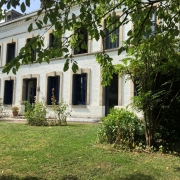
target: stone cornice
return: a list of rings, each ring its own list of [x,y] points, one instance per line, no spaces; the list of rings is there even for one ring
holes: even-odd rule
[[[12,30],[17,27],[26,26],[28,27],[29,24],[34,22],[34,21],[37,17],[37,11],[35,11],[35,12],[27,14],[28,15],[24,15],[18,18],[14,19],[10,21],[5,22],[0,24],[0,32],[4,32],[7,31]],[[44,16],[44,13],[42,14],[37,18],[41,20],[42,20]],[[28,18],[30,18],[28,17],[33,18],[28,21],[25,20]]]

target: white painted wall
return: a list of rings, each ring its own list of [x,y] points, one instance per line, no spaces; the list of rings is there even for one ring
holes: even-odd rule
[[[72,114],[71,112],[73,118],[79,117],[86,118],[101,118],[104,114],[104,106],[99,105],[101,91],[100,88],[100,67],[95,58],[93,53],[101,50],[101,41],[92,40],[90,46],[90,54],[77,55],[73,58],[78,62],[79,68],[91,68],[90,89],[90,104],[83,108],[73,107],[69,106],[72,110]],[[3,67],[0,67],[0,97],[3,97],[4,87],[4,78],[8,76],[16,76],[15,96],[15,104],[20,106],[20,102],[22,99],[22,76],[30,74],[40,74],[40,89],[39,100],[40,102],[45,95],[46,97],[46,74],[53,71],[63,71],[63,68],[65,60],[63,59],[58,59],[56,60],[51,60],[50,64],[45,63],[39,64],[36,63],[28,65],[23,65],[19,70],[16,75],[11,73],[7,74],[1,74]],[[13,39],[17,39],[17,54],[24,45],[25,45],[27,37],[30,36],[44,33],[45,28],[41,30],[34,30],[30,35],[27,31],[27,29],[29,22],[24,22],[23,17],[12,21],[0,24],[0,43],[2,43],[2,65],[4,66],[6,62],[6,52],[7,42]],[[66,71],[68,72],[63,72],[63,83],[62,96],[65,102],[69,103],[70,99],[70,88],[71,70]],[[127,106],[130,102],[130,81],[125,82],[125,78],[123,78],[122,85],[122,106]],[[114,59],[113,63],[115,64],[119,63],[121,59],[125,57],[125,54],[118,56],[117,53],[117,49],[108,51],[109,55]],[[129,23],[128,25],[123,27],[123,41],[127,38],[126,34],[131,27]],[[49,41],[48,40],[49,36],[45,33],[45,46],[47,46]],[[71,34],[71,31],[67,31],[64,36],[67,37]],[[53,116],[51,108],[47,108],[49,109],[49,116]],[[76,7],[74,13],[78,14],[78,10]],[[7,109],[12,107],[8,106],[7,105]]]

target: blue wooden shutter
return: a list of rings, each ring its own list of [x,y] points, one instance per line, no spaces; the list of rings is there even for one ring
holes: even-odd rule
[[[32,59],[31,60],[32,62],[36,60],[36,49],[33,49],[31,46],[31,57]],[[30,42],[32,38],[28,38],[26,41],[28,44]]]
[[[13,96],[13,89],[14,81],[12,80],[8,81],[5,81],[4,97],[4,104],[12,104]]]
[[[77,51],[78,50],[74,49],[74,54],[81,54],[89,52],[88,51],[88,49],[84,49],[82,48],[81,47],[81,46],[84,41],[87,47],[88,48],[88,36],[87,29],[83,28],[81,28],[76,30],[75,29],[75,33],[82,34],[83,35],[83,39],[81,43],[79,45],[79,49],[81,50]]]
[[[73,74],[73,86],[72,90],[73,88],[72,97],[72,104],[75,105],[76,105],[76,76],[77,75]]]
[[[48,105],[52,105],[51,96],[52,98],[52,92],[51,81],[51,77],[48,77],[48,80],[47,85],[48,83],[47,92],[47,103]]]
[[[54,47],[54,37],[53,33],[50,33],[49,36],[49,48]]]
[[[55,76],[53,79],[53,81],[54,79],[53,84],[55,91],[56,102],[58,103],[59,101],[59,85],[60,77],[59,76]]]
[[[76,105],[84,105],[86,104],[87,88],[87,74],[79,74],[77,75],[73,75],[73,104]]]
[[[10,51],[9,44],[7,44],[7,52],[6,59],[6,63],[10,62]]]
[[[7,44],[7,50],[6,63],[10,62],[15,56],[15,43],[10,43],[12,44]]]

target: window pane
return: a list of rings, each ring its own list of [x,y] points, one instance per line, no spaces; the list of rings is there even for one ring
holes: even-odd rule
[[[106,34],[105,41],[105,49],[107,49],[118,48],[119,46],[119,27],[116,27],[116,25],[113,26],[113,30],[109,30],[108,28],[110,27],[106,27],[106,20],[105,22],[105,36]],[[116,39],[112,42],[111,38],[111,34],[116,36]]]

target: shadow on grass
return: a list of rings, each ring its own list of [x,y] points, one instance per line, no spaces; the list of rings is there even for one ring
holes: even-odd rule
[[[66,175],[64,176],[63,176],[62,180],[78,180],[78,178],[76,176],[72,175]]]
[[[174,167],[175,171],[180,171],[180,167],[175,167],[175,169]]]
[[[42,178],[34,177],[29,176],[21,178],[13,175],[1,175],[0,178],[0,180],[42,180]]]
[[[86,125],[86,123],[76,122],[67,122],[67,126],[66,127],[70,126],[71,127],[78,127],[76,128],[81,127],[83,126],[81,125]]]
[[[46,180],[44,178],[32,177],[31,176],[23,177],[22,178],[12,175],[1,175],[0,178],[0,180]],[[64,175],[61,180],[78,180],[78,178],[76,176],[72,175]]]
[[[157,180],[155,178],[149,175],[145,175],[140,173],[134,173],[136,174],[131,174],[127,176],[129,177],[121,178],[119,179],[121,180]]]

